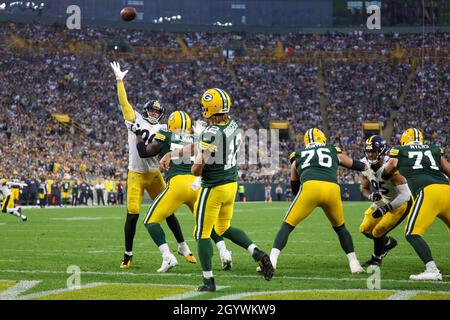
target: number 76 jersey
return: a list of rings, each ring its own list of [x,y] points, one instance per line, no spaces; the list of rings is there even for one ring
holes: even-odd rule
[[[297,170],[302,184],[307,181],[312,180],[327,181],[337,183],[337,172],[339,163],[338,154],[341,153],[341,149],[332,145],[309,145],[302,149],[297,150],[290,155],[291,162],[295,161]]]
[[[443,153],[442,149],[435,145],[406,145],[408,146],[392,147],[389,157],[398,159],[397,167],[401,174],[407,179],[409,187],[413,195],[416,196],[420,190],[431,184],[450,184],[442,171],[441,162],[441,157]]]

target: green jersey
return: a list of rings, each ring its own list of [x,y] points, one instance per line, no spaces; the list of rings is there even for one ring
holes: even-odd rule
[[[161,157],[167,153],[177,149],[183,148],[185,146],[194,142],[193,137],[186,135],[179,135],[163,129],[162,129],[154,136],[154,141],[158,142],[161,148],[159,153]],[[172,158],[166,176],[167,182],[173,177],[177,175],[185,175],[192,174],[191,169],[193,162],[192,158],[187,159],[181,158]]]
[[[406,145],[408,146],[392,147],[389,157],[398,159],[397,167],[399,171],[407,180],[409,188],[414,196],[425,187],[431,184],[449,184],[449,183],[442,171],[441,162],[441,155],[443,154],[443,150],[434,145]]]
[[[237,181],[237,157],[241,142],[242,142],[242,136],[238,124],[231,118],[226,125],[213,125],[206,127],[202,134],[199,144],[199,148],[207,157],[206,164],[203,170],[202,177],[202,187],[212,187],[228,183]]]
[[[337,183],[337,172],[339,163],[338,154],[341,152],[340,148],[330,145],[311,145],[293,152],[290,156],[291,161],[295,161],[301,184],[309,180],[327,181]]]

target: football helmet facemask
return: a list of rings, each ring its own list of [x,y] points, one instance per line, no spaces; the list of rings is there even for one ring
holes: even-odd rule
[[[145,104],[143,108],[144,110],[143,114],[143,118],[151,124],[154,125],[159,123],[164,114],[164,109],[160,104],[158,100],[150,100]],[[156,111],[160,114],[157,117],[153,116],[148,113],[152,111]]]
[[[376,163],[385,156],[387,149],[387,147],[386,140],[382,137],[378,135],[373,135],[368,139],[366,140],[364,148],[364,153],[367,160],[370,164],[374,164]]]

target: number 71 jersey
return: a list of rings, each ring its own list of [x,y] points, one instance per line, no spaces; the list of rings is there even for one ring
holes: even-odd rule
[[[297,150],[290,155],[290,160],[296,162],[296,166],[300,179],[301,183],[311,180],[327,181],[337,183],[337,172],[339,163],[338,154],[341,153],[341,149],[332,145],[311,145],[301,149]]]
[[[448,180],[446,179],[441,167],[441,157],[443,153],[442,149],[435,145],[406,145],[408,146],[392,147],[389,157],[398,159],[397,167],[401,174],[407,179],[410,190],[414,196],[425,187],[431,184],[449,184]]]

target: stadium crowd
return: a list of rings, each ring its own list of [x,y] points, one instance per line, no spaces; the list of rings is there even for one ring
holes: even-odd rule
[[[33,178],[94,180],[108,178],[122,181],[126,179],[127,149],[126,131],[117,99],[114,78],[109,66],[110,60],[106,55],[85,55],[74,52],[43,53],[17,48],[4,41],[0,45],[0,85],[2,89],[0,104],[1,174],[23,180]],[[323,127],[323,121],[320,110],[321,93],[317,81],[320,66],[313,63],[297,64],[287,62],[277,63],[242,61],[233,63],[232,70],[224,63],[193,59],[183,62],[168,61],[162,56],[158,59],[131,56],[121,63],[124,69],[130,69],[125,82],[129,100],[139,111],[148,99],[159,99],[166,109],[166,115],[177,109],[186,110],[194,120],[202,117],[199,102],[201,92],[210,87],[226,88],[232,98],[235,116],[244,130],[269,127],[270,120],[289,120],[293,133],[302,134],[309,127]],[[397,103],[412,66],[408,63],[393,62],[333,61],[323,66],[324,90],[330,134],[329,141],[340,146],[353,157],[362,157],[363,136],[361,128],[363,120],[378,121],[386,124],[392,110],[399,110],[391,144],[397,144],[400,132],[410,126],[417,126],[423,129],[426,138],[447,147],[449,134],[449,73],[448,62],[427,61],[417,67],[416,75],[402,105]],[[248,50],[274,49],[278,40],[286,47],[313,53],[320,51],[375,51],[386,55],[399,44],[404,48],[448,48],[448,34],[438,33],[426,37],[421,34],[365,34],[355,32],[348,34],[297,34],[275,35],[238,33]],[[71,32],[60,26],[28,25],[12,23],[1,23],[0,36],[26,39],[32,42],[46,41],[49,45],[66,41],[92,42],[124,37],[131,46],[143,46],[179,48],[176,37],[181,35],[189,48],[204,48],[219,47],[231,40],[236,33],[189,33],[183,34],[87,28]],[[288,182],[289,155],[300,143],[288,137],[280,142],[280,168],[258,164],[241,165],[239,173],[242,182]],[[67,114],[79,127],[66,130],[53,118],[51,114]],[[340,171],[340,182],[352,183],[358,181],[357,175],[348,171]],[[251,151],[263,147],[251,145]]]

